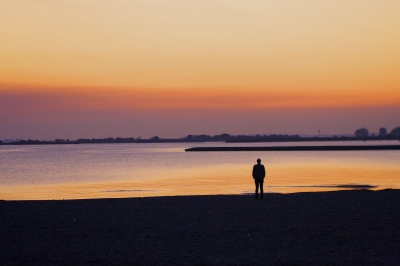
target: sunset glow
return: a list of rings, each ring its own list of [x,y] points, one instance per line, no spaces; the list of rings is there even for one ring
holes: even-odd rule
[[[161,178],[142,180],[119,181],[98,183],[93,182],[87,183],[82,182],[65,184],[45,184],[10,186],[0,187],[0,194],[3,200],[39,200],[97,198],[153,197],[158,196],[191,195],[199,195],[199,191],[204,195],[217,195],[247,194],[253,192],[253,187],[247,178],[243,178],[248,172],[248,165],[235,166],[235,174],[197,175],[190,171],[182,173],[171,172]],[[385,178],[379,182],[390,182],[397,179],[400,169],[396,166],[381,168],[374,166],[365,167],[364,165],[354,167],[354,165],[347,166],[331,164],[317,165],[309,163],[289,166],[285,165],[272,166],[268,169],[272,173],[269,177],[268,185],[265,189],[266,193],[283,193],[334,191],[338,189],[332,182],[339,184],[348,184],[349,180],[358,180],[363,184],[376,185],[380,188],[372,188],[372,190],[382,190],[394,186],[398,187],[398,183],[389,185],[382,185],[376,184],[376,177],[381,176]],[[285,185],[285,180],[290,176],[293,183],[292,186]],[[353,189],[348,187],[340,190]],[[227,179],[231,180],[227,185]]]
[[[204,1],[198,2],[174,1],[18,1],[4,0],[0,5],[0,138],[54,138],[155,136],[178,137],[189,134],[255,134],[290,133],[313,134],[322,128],[325,134],[353,133],[358,127],[369,127],[371,132],[376,132],[381,127],[393,128],[399,126],[400,100],[400,1],[250,1]]]

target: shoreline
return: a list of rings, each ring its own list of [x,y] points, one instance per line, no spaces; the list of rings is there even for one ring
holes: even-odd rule
[[[134,198],[70,200],[15,201],[0,201],[0,209],[2,216],[0,222],[3,244],[0,250],[0,264],[5,265],[72,265],[87,264],[108,265],[112,264],[147,265],[218,265],[303,264],[373,264],[396,265],[400,264],[400,252],[398,248],[400,241],[400,190],[387,189],[378,191],[362,190],[348,190],[328,192],[303,192],[290,194],[266,193],[263,200],[254,200],[253,194],[249,195],[175,196]]]
[[[141,186],[140,183],[130,184],[127,186],[119,186],[106,188],[109,184],[100,183],[93,185],[88,189],[86,184],[80,184],[72,183],[70,184],[62,184],[54,185],[50,184],[40,185],[13,185],[0,187],[0,201],[46,201],[69,200],[86,200],[103,199],[146,198],[197,196],[234,196],[249,195],[254,193],[254,189],[253,184],[245,184],[246,188],[239,191],[235,189],[224,188],[217,191],[209,191],[200,193],[196,190],[185,189],[185,193],[179,193],[173,188],[169,190],[160,185],[161,189],[149,189],[147,183]],[[364,190],[379,191],[389,189],[394,190],[399,189],[398,186],[373,185],[358,183],[346,183],[348,184],[325,185],[324,184],[311,186],[307,185],[295,185],[291,186],[273,185],[264,185],[264,194],[280,194],[311,193],[319,193],[352,190]],[[136,185],[136,189],[131,188]]]
[[[220,142],[227,143],[282,143],[305,142],[340,142],[361,141],[365,142],[376,141],[400,141],[399,137],[348,137],[293,137],[295,136],[287,137],[281,137],[253,138],[253,137],[242,139],[213,139],[209,135],[208,138],[192,140],[178,139],[138,139],[136,140],[131,138],[119,139],[118,138],[96,139],[61,140],[51,141],[41,140],[43,141],[27,139],[29,140],[21,140],[10,142],[0,142],[0,146],[15,145],[20,145],[24,146],[29,145],[55,145],[78,144],[152,144],[185,143],[201,143],[212,142],[216,143]]]

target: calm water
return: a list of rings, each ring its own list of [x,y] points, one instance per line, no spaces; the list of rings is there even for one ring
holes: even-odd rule
[[[263,151],[259,152],[184,152],[185,148],[201,146],[271,146],[294,145],[380,145],[399,144],[399,141],[387,142],[348,142],[268,143],[236,144],[214,143],[134,144],[46,145],[26,146],[0,146],[0,199],[58,199],[155,196],[176,195],[238,194],[254,192],[251,174],[252,166],[259,157],[267,170],[267,174],[264,191],[269,192],[290,193],[304,191],[321,191],[345,189],[343,186],[367,185],[379,189],[400,187],[400,151],[316,151],[276,152]]]

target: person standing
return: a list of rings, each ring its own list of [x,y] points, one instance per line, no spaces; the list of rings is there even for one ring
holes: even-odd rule
[[[261,159],[257,159],[257,164],[253,166],[253,168],[252,175],[255,182],[255,199],[258,199],[258,191],[260,188],[260,196],[262,200],[263,198],[263,184],[266,173],[264,165],[261,164]]]

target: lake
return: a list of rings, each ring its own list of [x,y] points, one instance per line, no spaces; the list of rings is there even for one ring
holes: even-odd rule
[[[260,157],[267,171],[264,188],[265,193],[284,193],[326,191],[348,189],[370,188],[376,190],[390,188],[398,189],[400,185],[400,151],[267,151],[235,152],[184,152],[185,148],[208,146],[265,146],[336,145],[398,145],[399,141],[347,141],[343,142],[240,143],[176,143],[154,144],[109,144],[43,145],[21,146],[6,145],[0,146],[0,199],[7,200],[115,198],[184,195],[237,194],[253,193],[254,185],[251,175],[252,167]]]

